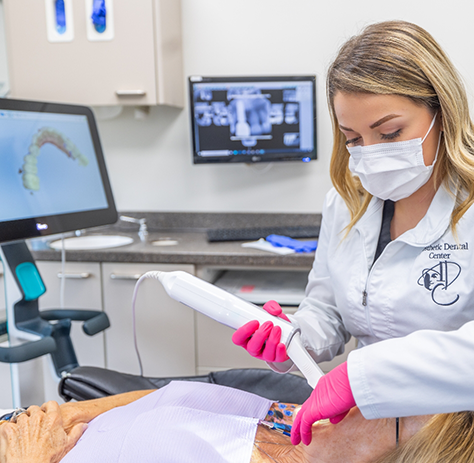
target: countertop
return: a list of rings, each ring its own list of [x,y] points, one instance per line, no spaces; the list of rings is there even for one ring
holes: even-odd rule
[[[66,261],[99,262],[149,263],[163,263],[204,265],[209,266],[267,266],[289,267],[310,269],[314,259],[314,253],[292,254],[284,256],[251,248],[243,248],[239,241],[223,242],[207,242],[205,230],[209,228],[240,228],[279,225],[319,225],[322,217],[318,214],[294,214],[176,213],[126,212],[122,214],[138,218],[146,218],[149,231],[148,243],[141,243],[137,233],[138,225],[118,221],[115,225],[87,230],[85,234],[116,234],[130,236],[135,240],[132,244],[108,249],[73,251],[66,251]],[[35,259],[45,261],[60,261],[62,252],[53,250],[47,244],[47,240],[32,242],[32,252]],[[156,246],[151,243],[164,238],[178,241],[175,246]]]

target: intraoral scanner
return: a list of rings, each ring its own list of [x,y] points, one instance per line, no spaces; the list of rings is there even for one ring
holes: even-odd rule
[[[309,385],[314,388],[319,380],[324,374],[316,363],[303,346],[299,330],[290,323],[280,318],[273,316],[261,308],[223,290],[188,273],[181,271],[166,272],[160,271],[152,271],[144,274],[137,283],[133,300],[135,303],[138,286],[144,278],[153,278],[159,280],[170,297],[183,304],[233,329],[237,329],[252,320],[257,320],[261,325],[268,320],[281,328],[281,341],[285,344],[288,355],[308,381]]]

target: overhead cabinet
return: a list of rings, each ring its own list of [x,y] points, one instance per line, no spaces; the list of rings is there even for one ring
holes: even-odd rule
[[[90,14],[94,0],[64,0],[66,14],[59,24],[55,0],[4,0],[10,86],[10,97],[17,98],[94,105],[154,105],[161,104],[182,107],[184,103],[184,90],[182,60],[181,1],[176,0],[106,0],[106,27],[102,33],[95,29]]]

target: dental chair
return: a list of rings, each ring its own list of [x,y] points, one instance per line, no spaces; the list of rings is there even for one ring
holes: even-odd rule
[[[291,403],[303,403],[309,396],[312,390],[304,378],[290,374],[284,375],[278,374],[266,369],[237,369],[215,372],[200,376],[160,378],[151,378],[132,375],[95,367],[79,366],[70,334],[72,322],[83,321],[83,330],[87,335],[92,336],[110,327],[110,323],[106,313],[99,311],[76,309],[54,309],[39,311],[38,300],[46,290],[34,260],[25,242],[21,241],[1,245],[0,251],[4,265],[6,279],[15,282],[7,289],[8,323],[0,323],[0,335],[8,333],[10,337],[27,342],[9,347],[0,347],[0,362],[19,363],[46,355],[50,355],[56,376],[60,379],[59,394],[67,401],[92,399],[135,390],[156,389],[164,386],[173,380],[207,382],[232,387],[259,395],[275,401]]]
[[[303,377],[290,374],[282,375],[266,369],[232,369],[224,371],[212,372],[207,375],[197,376],[161,378],[151,378],[132,375],[95,367],[77,367],[66,374],[61,380],[59,387],[59,394],[67,401],[73,399],[78,401],[103,397],[136,390],[159,389],[174,380],[204,382],[231,387],[253,393],[271,400],[289,403],[302,403],[311,395],[312,390]]]

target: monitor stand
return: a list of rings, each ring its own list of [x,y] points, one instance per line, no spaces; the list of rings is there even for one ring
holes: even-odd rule
[[[24,241],[0,245],[0,257],[3,263],[4,271],[7,320],[7,328],[10,348],[0,348],[0,361],[10,363],[11,368],[13,407],[31,405],[22,403],[20,383],[19,367],[18,363],[33,359],[51,353],[54,366],[67,364],[73,367],[78,365],[69,335],[71,325],[70,320],[61,320],[59,324],[52,324],[41,318],[38,307],[38,298],[47,291],[37,268],[33,257]],[[61,352],[60,345],[65,343],[64,335],[68,338],[70,347],[66,340],[65,351]],[[61,377],[56,374],[58,382]]]

